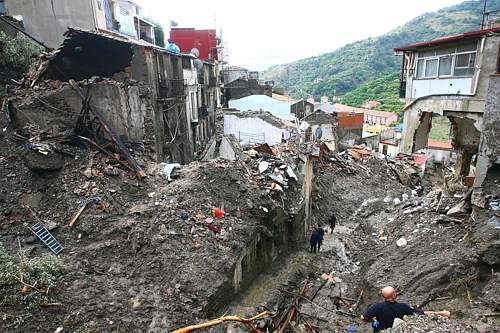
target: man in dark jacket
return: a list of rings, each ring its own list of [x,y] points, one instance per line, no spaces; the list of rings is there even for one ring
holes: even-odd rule
[[[312,232],[310,238],[310,252],[313,253],[317,253],[315,252],[320,250],[319,249],[320,243],[319,245],[320,237],[320,233],[318,229],[318,228],[315,227]]]
[[[336,218],[335,213],[332,213],[331,218],[330,216],[329,222],[331,230],[331,233],[333,233],[333,231],[336,225]]]
[[[382,295],[384,299],[384,302],[377,303],[366,310],[361,317],[363,320],[372,321],[373,332],[375,333],[392,327],[395,319],[397,318],[402,319],[406,315],[411,315],[416,314],[420,315],[427,314],[435,314],[449,317],[450,315],[449,311],[441,311],[437,312],[429,311],[424,311],[421,309],[416,309],[407,304],[396,302],[397,295],[396,290],[392,287],[389,286],[382,289]]]

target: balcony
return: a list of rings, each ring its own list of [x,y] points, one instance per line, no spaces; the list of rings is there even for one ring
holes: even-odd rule
[[[209,115],[208,107],[206,106],[200,106],[198,109],[198,117],[201,119],[207,118]]]
[[[158,89],[159,91],[159,98],[169,98],[182,97],[186,95],[185,90],[184,80],[182,79],[170,79],[159,83]]]

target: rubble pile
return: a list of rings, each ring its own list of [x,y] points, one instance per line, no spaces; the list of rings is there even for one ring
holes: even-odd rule
[[[482,332],[471,326],[456,321],[456,320],[438,316],[406,316],[404,319],[406,323],[399,326],[399,327],[388,330],[391,333],[428,333],[432,332],[437,333],[460,333],[464,332],[471,333]]]
[[[17,253],[20,246],[27,256],[36,258],[50,251],[28,229],[36,222],[42,222],[64,248],[59,257],[66,268],[66,275],[54,289],[56,302],[61,303],[56,312],[50,314],[52,324],[47,328],[53,331],[60,326],[72,331],[125,329],[129,331],[140,331],[148,328],[151,332],[169,330],[191,322],[195,318],[208,318],[222,305],[227,303],[233,292],[233,270],[239,255],[258,232],[273,235],[261,222],[272,217],[276,206],[264,188],[259,187],[240,163],[221,160],[193,163],[173,170],[170,183],[165,173],[166,165],[153,162],[143,147],[128,144],[129,148],[149,176],[142,181],[115,159],[99,151],[62,143],[58,132],[27,127],[17,132],[6,131],[0,149],[0,176],[2,180],[0,222],[0,237],[9,254]],[[2,308],[7,315],[0,327],[33,331],[46,326],[46,311],[35,312],[28,322],[12,322],[17,318],[24,318],[24,309]]]

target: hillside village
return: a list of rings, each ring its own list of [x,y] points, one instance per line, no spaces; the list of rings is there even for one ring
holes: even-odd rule
[[[32,1],[0,0],[0,180],[0,332],[279,332],[500,332],[500,27],[500,2],[470,1],[419,17],[390,35],[390,48],[381,36],[368,43],[390,57],[390,71],[369,69],[370,74],[355,83],[340,70],[325,77],[328,55],[279,66],[260,72],[226,61],[224,41],[220,30],[165,25],[150,16],[148,9],[131,0]],[[406,305],[412,312],[393,316],[387,326],[382,315],[371,315],[377,305],[386,303]],[[430,17],[439,21],[447,11],[458,20],[433,34],[418,25]],[[350,50],[349,44],[331,54],[334,59]],[[308,77],[299,74],[311,66],[316,67]],[[311,82],[299,82],[291,73]],[[470,23],[479,17],[480,25]]]

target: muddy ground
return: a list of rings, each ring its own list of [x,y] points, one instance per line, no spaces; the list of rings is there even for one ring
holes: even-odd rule
[[[50,255],[48,249],[35,239],[27,227],[40,220],[49,225],[55,237],[66,249],[59,255],[66,268],[66,275],[53,294],[58,306],[42,307],[21,323],[13,319],[26,313],[22,307],[0,307],[0,331],[25,332],[53,332],[58,326],[69,332],[165,332],[210,316],[226,302],[232,291],[232,275],[235,262],[241,251],[262,227],[266,214],[263,208],[270,212],[274,209],[274,202],[251,180],[241,165],[224,161],[194,162],[178,171],[174,181],[169,184],[160,168],[148,158],[147,152],[135,151],[150,176],[142,183],[95,152],[65,145],[63,149],[76,155],[72,157],[51,153],[47,159],[11,141],[11,131],[1,136],[0,149],[0,177],[2,184],[0,191],[0,240],[10,254],[18,257],[18,237],[23,254],[28,258]],[[68,227],[68,222],[82,200],[100,195],[102,204],[87,208],[72,228]],[[205,226],[204,221],[211,213],[211,207],[224,207],[226,218],[213,222],[221,231],[216,233]],[[48,172],[50,168],[62,170]],[[180,218],[186,212],[187,219]],[[35,215],[28,210],[30,206]]]
[[[442,215],[462,199],[448,196],[439,201],[435,181],[426,186],[420,196],[399,182],[385,161],[373,157],[352,172],[317,164],[313,197],[312,222],[324,226],[333,211],[337,217],[337,226],[333,233],[327,233],[321,253],[308,254],[307,238],[299,249],[289,254],[283,252],[271,269],[265,271],[238,297],[232,297],[233,270],[239,254],[259,232],[270,233],[262,223],[279,202],[270,198],[263,186],[254,180],[240,163],[217,160],[190,163],[179,171],[174,181],[169,184],[147,148],[135,147],[133,152],[145,167],[149,177],[142,183],[101,155],[79,147],[63,145],[64,150],[75,156],[54,154],[47,160],[11,140],[12,132],[6,131],[0,137],[0,237],[2,245],[15,257],[19,252],[18,238],[24,255],[33,258],[50,255],[48,249],[37,241],[26,227],[40,220],[50,226],[54,235],[65,248],[60,257],[66,268],[66,274],[53,294],[57,306],[42,307],[20,322],[11,320],[26,312],[22,307],[1,307],[0,330],[10,332],[53,332],[58,326],[69,332],[164,332],[226,313],[252,315],[266,308],[277,314],[285,309],[308,277],[310,292],[321,283],[320,274],[333,272],[335,283],[321,289],[312,303],[302,302],[300,312],[307,322],[324,332],[342,332],[353,323],[361,333],[370,329],[368,325],[335,310],[350,312],[346,305],[338,304],[339,295],[354,301],[362,288],[365,294],[360,310],[377,301],[380,287],[390,284],[398,288],[400,299],[415,305],[433,299],[425,308],[451,310],[456,324],[483,332],[495,332],[498,328],[497,317],[484,315],[498,311],[498,218],[490,211],[480,210],[448,218]],[[82,200],[99,195],[103,205],[88,208],[71,229],[66,225]],[[213,206],[225,208],[226,218],[215,222],[222,233],[211,231],[203,222]],[[238,325],[231,324],[212,329],[216,333],[246,331]],[[407,244],[400,248],[395,242],[404,237]],[[467,296],[468,289],[471,295],[472,305]]]
[[[442,201],[438,201],[440,184],[430,177],[422,183],[427,184],[421,196],[398,182],[384,161],[372,158],[365,165],[370,172],[361,171],[351,174],[324,169],[315,179],[314,220],[321,226],[334,211],[337,216],[337,225],[333,233],[327,233],[320,254],[308,254],[306,243],[303,250],[292,255],[284,266],[266,274],[227,311],[249,316],[265,309],[276,311],[287,307],[305,280],[309,278],[308,298],[322,282],[320,274],[333,272],[334,283],[321,288],[313,303],[302,300],[295,331],[306,332],[304,322],[322,332],[346,332],[349,327],[357,332],[371,332],[370,325],[348,314],[359,315],[370,305],[380,301],[379,289],[389,284],[397,288],[400,300],[416,306],[423,304],[426,310],[449,310],[453,314],[450,320],[423,319],[410,321],[409,332],[499,332],[498,303],[499,286],[498,281],[498,219],[492,211],[475,210],[472,215],[467,214],[451,217],[443,215],[461,199],[443,195]],[[358,298],[361,288],[364,292],[363,300],[357,310],[349,310]],[[243,332],[237,325],[231,325],[227,332]],[[395,243],[403,237],[407,244],[400,247]],[[339,300],[339,296],[347,299],[348,305]],[[394,198],[402,202],[395,205]],[[260,306],[252,310],[251,304]]]

